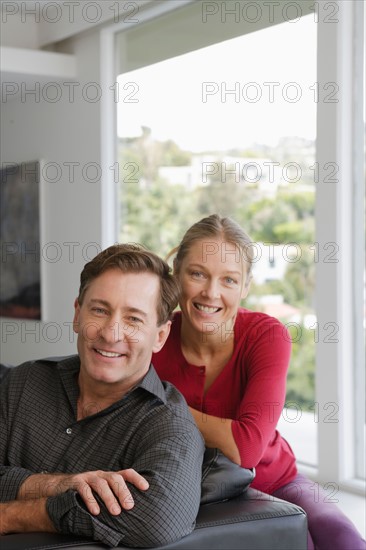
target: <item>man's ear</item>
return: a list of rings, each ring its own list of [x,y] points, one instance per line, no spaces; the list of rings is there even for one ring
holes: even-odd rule
[[[73,328],[74,332],[77,333],[79,332],[79,323],[80,305],[78,301],[78,298],[76,298],[74,302],[74,309]]]
[[[171,321],[167,321],[167,322],[163,324],[158,327],[158,331],[156,337],[155,343],[152,350],[154,354],[155,353],[159,352],[162,348],[166,341],[169,335],[171,327]]]

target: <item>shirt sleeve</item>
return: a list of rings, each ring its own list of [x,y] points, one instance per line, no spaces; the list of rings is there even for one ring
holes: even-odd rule
[[[156,438],[157,429],[151,431],[150,437],[144,438],[141,445],[141,451],[131,466],[148,480],[150,488],[146,491],[140,491],[130,484],[128,484],[136,505],[129,511],[123,510],[119,516],[111,516],[101,500],[95,494],[101,509],[100,515],[94,516],[89,513],[79,495],[72,490],[47,500],[47,511],[57,530],[61,532],[84,536],[103,542],[112,547],[118,545],[122,540],[125,545],[137,547],[148,547],[164,545],[189,534],[194,528],[200,500],[201,471],[204,447],[201,437],[194,425],[186,422],[186,426],[169,437]]]
[[[20,467],[11,467],[6,465],[6,460],[8,443],[9,423],[8,419],[9,415],[9,407],[8,398],[10,389],[9,388],[9,384],[11,373],[9,373],[1,383],[0,386],[0,502],[15,500],[20,486],[33,473],[30,471]],[[15,403],[18,402],[16,398]]]
[[[286,328],[277,320],[270,318],[261,327],[257,327],[247,337],[245,341],[246,353],[245,358],[247,377],[246,387],[240,406],[239,418],[232,421],[232,432],[240,454],[242,467],[251,468],[257,466],[265,451],[276,436],[276,426],[285,402],[287,373],[291,351],[291,338]]]

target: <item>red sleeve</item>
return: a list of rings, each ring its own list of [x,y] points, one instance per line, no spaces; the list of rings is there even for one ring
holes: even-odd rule
[[[238,361],[245,362],[241,366],[246,375],[245,389],[236,418],[232,423],[232,432],[240,453],[242,467],[254,467],[261,461],[272,461],[279,450],[281,437],[276,430],[276,426],[285,402],[286,390],[286,379],[291,351],[291,338],[286,328],[274,318],[263,316],[261,321],[247,331],[240,340],[239,345],[244,352],[238,356]]]

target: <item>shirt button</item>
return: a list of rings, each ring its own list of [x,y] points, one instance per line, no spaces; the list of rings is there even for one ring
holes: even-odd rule
[[[68,435],[72,434],[72,429],[71,428],[67,428],[66,431],[66,432]]]
[[[205,373],[205,369],[206,368],[202,367],[200,369],[201,374],[204,374]]]

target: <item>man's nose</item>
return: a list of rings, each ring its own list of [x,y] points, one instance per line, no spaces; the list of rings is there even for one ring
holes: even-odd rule
[[[102,335],[104,340],[109,343],[126,342],[132,343],[138,341],[137,337],[138,329],[138,325],[133,323],[127,322],[122,321],[124,320],[109,320],[105,325],[102,330]]]
[[[109,319],[105,324],[102,329],[102,336],[105,341],[109,343],[116,343],[124,340],[123,324],[121,321]]]

